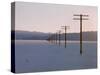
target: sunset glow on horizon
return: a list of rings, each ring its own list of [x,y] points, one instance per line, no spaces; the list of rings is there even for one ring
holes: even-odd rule
[[[74,14],[84,14],[89,15],[88,18],[90,20],[84,20],[82,24],[83,24],[83,31],[97,31],[97,7],[91,6],[93,7],[89,6],[79,6],[69,5],[53,4],[37,3],[29,3],[23,2],[25,3],[18,3],[17,1],[16,6],[16,10],[15,8],[16,13],[15,14],[15,30],[30,31],[35,31],[47,33],[49,32],[53,33],[57,32],[57,30],[62,30],[62,32],[64,31],[61,28],[61,26],[69,26],[68,33],[76,33],[80,32],[80,21],[76,21],[72,19],[75,18]]]

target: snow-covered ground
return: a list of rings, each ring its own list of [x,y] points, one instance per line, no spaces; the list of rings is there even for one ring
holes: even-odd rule
[[[65,49],[64,44],[63,42],[59,47],[59,44],[51,43],[47,42],[49,41],[32,40],[16,40],[15,43],[15,58],[16,68],[15,68],[17,73],[26,72],[31,72],[44,71],[61,70],[66,70],[81,69],[96,68],[97,66],[97,43],[95,42],[83,42],[83,53],[84,54],[80,55],[80,47],[79,42],[69,42],[68,41],[67,46]]]

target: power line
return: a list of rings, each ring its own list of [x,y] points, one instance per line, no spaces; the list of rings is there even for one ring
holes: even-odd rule
[[[80,20],[80,52],[81,56],[83,51],[82,50],[82,24],[83,20],[88,20],[88,17],[87,19],[88,15],[78,14],[74,14],[73,16],[79,17],[77,18],[73,18],[73,20]]]
[[[67,36],[66,38],[67,34],[67,28],[68,30],[69,26],[62,26],[61,26],[63,30],[64,28],[65,34],[64,32],[65,36],[64,34],[65,38],[65,47],[66,49],[67,40]]]

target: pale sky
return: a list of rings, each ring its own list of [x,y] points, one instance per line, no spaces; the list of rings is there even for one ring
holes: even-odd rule
[[[93,7],[89,6],[77,6],[69,5],[53,4],[37,3],[20,2],[16,2],[15,15],[15,30],[33,31],[46,32],[44,33],[49,32],[53,32],[53,33],[57,31],[57,30],[62,30],[62,32],[64,31],[61,28],[61,26],[70,26],[70,29],[66,30],[70,33],[70,32],[72,33],[81,31],[80,30],[80,22],[72,19],[76,17],[72,15],[75,14],[84,14],[89,15],[88,19],[90,20],[83,21],[83,31],[96,31],[97,29],[97,7],[91,6]]]

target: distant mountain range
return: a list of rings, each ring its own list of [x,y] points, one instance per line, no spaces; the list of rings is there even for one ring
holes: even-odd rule
[[[15,39],[18,40],[45,40],[49,38],[50,34],[54,34],[52,33],[47,33],[39,32],[33,31],[35,32],[24,31],[20,31],[16,30],[18,31],[11,31],[11,37],[13,37],[14,33],[15,35]],[[97,32],[95,31],[91,31],[93,32],[83,32],[83,40],[86,41],[96,41],[97,39]],[[67,39],[68,40],[79,40],[80,38],[80,34],[78,33],[67,33],[67,37],[66,35]],[[61,38],[63,41],[64,37],[64,34],[61,34]],[[12,38],[12,39],[13,39],[14,38]]]

